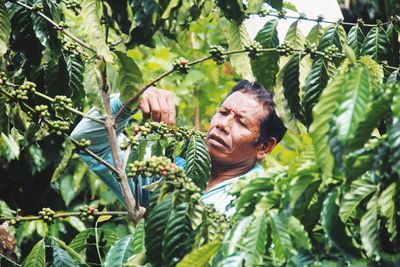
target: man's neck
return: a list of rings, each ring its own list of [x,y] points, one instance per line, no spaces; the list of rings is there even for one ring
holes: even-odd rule
[[[254,167],[255,163],[251,164],[246,164],[234,166],[226,164],[221,164],[213,163],[212,166],[210,177],[209,181],[205,190],[205,192],[209,191],[217,185],[227,180],[229,180],[233,178],[244,175],[247,173]]]

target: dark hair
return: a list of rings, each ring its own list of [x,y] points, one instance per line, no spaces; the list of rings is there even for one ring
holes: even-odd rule
[[[267,107],[268,113],[261,119],[260,124],[260,134],[255,143],[256,146],[266,141],[272,137],[276,139],[277,143],[281,141],[287,130],[283,123],[280,119],[276,113],[275,109],[275,105],[273,99],[274,94],[263,87],[255,81],[250,83],[248,80],[242,80],[232,88],[228,96],[238,91],[254,95],[257,99]]]

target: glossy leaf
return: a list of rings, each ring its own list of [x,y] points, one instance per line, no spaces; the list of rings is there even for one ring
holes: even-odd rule
[[[29,267],[33,266],[38,267],[44,267],[46,266],[46,262],[45,245],[44,239],[41,239],[32,249],[31,251],[24,261],[21,266],[24,267]]]
[[[346,83],[346,89],[341,101],[341,103],[337,114],[336,123],[338,131],[338,139],[344,143],[353,138],[360,123],[365,120],[367,114],[365,113],[370,97],[370,78],[367,71],[363,68],[354,68]]]
[[[66,245],[64,241],[63,241],[58,238],[51,236],[48,237],[52,239],[64,250],[74,259],[79,262],[79,264],[85,265],[85,261],[84,260],[81,256],[80,254],[70,247]]]
[[[343,27],[339,25],[332,25],[326,30],[325,31],[321,37],[317,47],[317,50],[323,52],[329,47],[333,45],[334,46],[339,49],[339,52],[342,48],[342,46],[340,36],[340,27]]]
[[[357,24],[351,28],[348,34],[348,38],[347,43],[354,51],[357,58],[359,58],[361,54],[362,45],[364,41],[364,35],[359,25]]]
[[[295,49],[302,49],[304,45],[305,39],[305,38],[301,30],[298,26],[298,22],[300,21],[295,21],[290,25],[285,37],[285,42],[289,42],[293,45]]]
[[[61,248],[58,244],[57,244],[53,246],[53,259],[55,267],[74,267],[78,266],[67,252]]]
[[[53,174],[51,179],[51,183],[57,181],[63,173],[65,170],[74,152],[74,150],[75,146],[68,140],[70,139],[66,139],[64,145],[65,145],[64,150],[64,154],[61,160]]]
[[[133,234],[132,245],[133,252],[136,254],[138,254],[143,251],[144,251],[145,247],[144,245],[145,243],[145,237],[144,220],[141,220],[136,226]]]
[[[4,1],[0,1],[0,57],[1,57],[7,52],[8,48],[9,40],[11,32],[11,24],[7,9],[5,5],[4,6]]]
[[[253,266],[262,261],[262,257],[265,253],[266,246],[267,240],[267,221],[268,223],[267,217],[265,213],[260,213],[262,214],[257,214],[247,229],[247,231],[244,235],[242,244],[247,248],[251,248],[252,252],[250,253],[246,253],[246,264]]]
[[[254,76],[257,80],[261,84],[267,89],[271,89],[275,85],[276,75],[279,69],[278,66],[279,58],[279,54],[275,51],[264,53],[259,59],[250,61]],[[255,40],[261,44],[264,49],[273,48],[277,47],[279,45],[279,41],[277,31],[278,20],[274,19],[267,22],[260,31],[256,34]]]
[[[83,104],[84,99],[85,95],[84,84],[83,85],[84,79],[85,66],[83,62],[78,59],[71,57],[64,57],[65,59],[66,64],[66,68],[68,72],[68,85],[72,93],[71,98],[72,101],[74,105],[74,107],[79,109]]]
[[[104,57],[105,61],[112,63],[113,61],[113,57],[106,42],[104,33],[100,22],[102,15],[102,6],[100,0],[83,0],[81,5],[82,5],[81,13],[83,20],[84,30],[90,43],[96,51],[98,55]]]
[[[286,258],[287,254],[293,247],[290,235],[286,228],[288,223],[287,218],[281,216],[276,209],[273,209],[268,212],[270,218],[271,234],[274,241],[274,245],[273,249],[278,260],[282,261]]]
[[[207,149],[205,145],[203,140],[199,137],[191,137],[186,153],[186,172],[187,176],[193,179],[194,183],[202,189],[204,189],[208,181],[211,169],[211,160]]]
[[[118,267],[123,265],[132,254],[133,256],[132,244],[133,236],[131,235],[126,235],[113,244],[108,252],[105,257],[105,260],[104,265],[108,267]]]
[[[306,42],[307,41],[311,44],[317,45],[323,32],[322,26],[320,24],[316,24],[310,31],[306,38]]]
[[[142,74],[139,68],[136,64],[133,59],[128,56],[124,52],[118,51],[114,51],[119,61],[119,68],[117,76],[117,88],[119,89],[121,101],[124,103],[134,95],[136,94],[143,82]]]
[[[303,90],[302,102],[303,112],[305,119],[306,125],[310,125],[313,119],[312,115],[312,110],[316,103],[318,102],[320,94],[327,84],[328,82],[328,77],[327,68],[323,59],[319,59],[313,63],[311,70],[307,77]]]
[[[362,217],[360,223],[360,234],[363,247],[366,250],[367,256],[371,257],[371,256],[376,254],[380,251],[379,230],[380,224],[378,220],[378,215],[379,209],[378,200],[375,194],[369,201],[367,205],[367,209],[366,213]]]
[[[390,241],[392,241],[398,236],[396,216],[396,197],[398,192],[397,191],[397,186],[396,182],[394,182],[388,186],[385,190],[383,190],[378,199],[379,208],[380,214],[386,218],[386,226],[387,230],[390,235]]]
[[[193,250],[182,259],[176,266],[179,267],[203,267],[215,254],[220,247],[221,246],[221,242],[216,240],[201,247],[197,248]]]
[[[377,186],[372,183],[371,179],[368,175],[356,180],[351,184],[349,192],[345,193],[340,203],[340,207],[339,214],[343,223],[347,223],[350,217],[354,216],[356,210],[362,201],[377,190]]]
[[[391,53],[390,44],[388,38],[384,29],[378,26],[374,26],[369,32],[365,38],[360,55],[373,57],[372,58],[377,61],[380,62],[385,60],[391,62]]]
[[[88,239],[94,237],[95,233],[95,229],[91,228],[83,231],[76,235],[70,243],[69,246],[70,247],[75,250],[75,251],[80,252],[91,244],[88,243]],[[112,246],[118,239],[117,235],[112,231],[111,230],[98,228],[97,230],[99,236],[103,236],[102,241],[103,239],[105,243],[103,246],[108,248]]]
[[[170,213],[170,217],[167,225],[164,232],[162,246],[162,259],[163,265],[168,266],[174,266],[186,253],[190,251],[191,245],[192,244],[188,243],[190,234],[193,230],[191,227],[191,223],[187,213],[188,205],[187,203],[183,203],[176,207],[174,211]]]
[[[245,48],[245,46],[250,44],[250,38],[245,27],[244,23],[231,22],[229,25],[229,29],[227,34],[228,50],[241,50]],[[249,57],[244,53],[234,54],[230,55],[230,61],[236,73],[238,73],[241,78],[246,79],[250,81],[254,80],[254,78],[250,63]]]
[[[350,257],[359,257],[359,252],[354,246],[351,241],[351,238],[346,234],[345,229],[345,225],[341,221],[339,215],[339,207],[336,203],[338,196],[338,190],[334,190],[328,195],[324,202],[323,208],[321,216],[322,220],[322,226],[325,234],[335,247],[341,251],[341,252]]]
[[[171,211],[172,213],[172,195],[165,198],[157,205],[153,208],[147,211],[145,221],[145,237],[146,253],[150,262],[154,265],[160,265],[162,261],[162,246],[164,235],[165,230],[169,222]]]

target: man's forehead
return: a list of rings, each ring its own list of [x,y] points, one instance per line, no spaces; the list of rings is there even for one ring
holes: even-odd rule
[[[260,102],[255,96],[238,91],[228,96],[222,104],[221,107],[225,108],[234,109],[238,111],[239,112],[247,113],[256,109],[263,108],[263,103]]]

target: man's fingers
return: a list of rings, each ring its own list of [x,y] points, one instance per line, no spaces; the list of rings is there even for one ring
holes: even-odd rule
[[[161,117],[161,109],[157,98],[155,95],[151,95],[149,98],[149,101],[151,109],[151,117],[153,121],[158,122],[160,121]]]
[[[175,125],[175,121],[176,115],[175,106],[173,101],[173,97],[172,95],[166,99],[168,108],[168,115],[167,124],[170,125]]]

